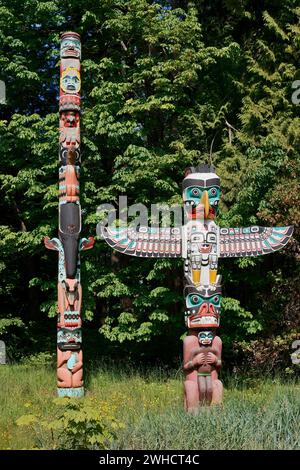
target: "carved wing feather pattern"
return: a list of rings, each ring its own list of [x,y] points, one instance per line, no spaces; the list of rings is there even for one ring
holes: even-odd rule
[[[267,254],[278,250],[286,245],[293,233],[293,226],[281,227],[266,227],[252,226],[250,227],[228,228],[220,228],[220,257],[236,257],[255,256]]]
[[[102,235],[105,240],[113,249],[131,256],[148,257],[181,257],[182,244],[181,239],[181,228],[157,228],[142,226],[137,230],[130,228],[120,228],[102,227],[101,230]]]

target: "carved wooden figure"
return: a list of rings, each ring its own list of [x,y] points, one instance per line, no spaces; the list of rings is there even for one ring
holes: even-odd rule
[[[262,227],[256,226],[232,228],[219,228],[215,221],[218,211],[221,190],[220,179],[215,172],[214,168],[208,165],[201,165],[197,167],[190,167],[186,171],[182,186],[185,218],[185,222],[181,227],[167,228],[139,227],[138,231],[131,228],[101,227],[101,235],[112,248],[128,255],[142,257],[182,257],[184,261],[184,274],[185,320],[188,332],[183,345],[185,384],[185,405],[188,412],[196,412],[201,404],[221,404],[223,395],[223,386],[218,377],[221,364],[222,341],[215,333],[220,324],[221,308],[221,277],[218,273],[218,258],[233,257],[257,256],[271,253],[284,247],[293,233],[293,227]]]
[[[58,238],[45,238],[45,244],[48,249],[57,250],[59,259],[58,286],[57,346],[57,391],[59,396],[83,396],[84,392],[83,383],[83,368],[81,320],[82,289],[80,279],[80,251],[92,248],[94,241],[92,237],[88,239],[80,239],[81,223],[80,188],[79,183],[81,158],[80,157],[80,106],[81,72],[80,68],[81,48],[80,36],[76,33],[68,32],[61,35],[60,96],[59,100],[60,122],[59,149],[59,223]]]
[[[188,411],[197,411],[199,404],[219,404],[222,400],[223,390],[223,386],[220,380],[218,380],[218,373],[221,367],[221,363],[222,343],[220,338],[212,331],[202,330],[198,333],[194,329],[184,340],[184,364],[183,368],[185,372],[185,381],[184,385],[185,391],[185,406]]]

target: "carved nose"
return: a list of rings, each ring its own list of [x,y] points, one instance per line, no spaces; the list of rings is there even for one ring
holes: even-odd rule
[[[213,305],[211,304],[209,304],[209,312],[213,314],[215,314],[215,309]]]
[[[200,307],[198,313],[198,314],[203,315],[209,313],[215,315],[215,310],[214,306],[210,303],[209,304],[205,303],[203,303]]]
[[[208,313],[208,307],[207,303],[204,303],[200,306],[198,314],[199,312],[200,316],[201,314],[205,314]]]

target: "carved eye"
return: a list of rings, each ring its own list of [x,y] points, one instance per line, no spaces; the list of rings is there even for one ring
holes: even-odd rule
[[[219,304],[220,300],[220,296],[217,295],[212,298],[212,302],[216,305]]]
[[[213,233],[208,233],[207,236],[207,242],[210,243],[216,243],[217,239],[215,234]]]
[[[217,189],[215,188],[211,188],[210,190],[210,194],[212,197],[216,196],[217,192]]]
[[[196,197],[199,196],[200,192],[201,191],[197,188],[193,188],[191,192],[192,192],[192,195]]]
[[[199,233],[192,235],[191,238],[191,242],[194,243],[204,242],[204,238],[203,234]]]
[[[201,298],[197,295],[193,295],[191,298],[191,301],[194,305],[198,303],[200,299]]]

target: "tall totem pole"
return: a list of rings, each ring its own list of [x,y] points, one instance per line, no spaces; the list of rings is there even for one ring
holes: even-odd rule
[[[181,227],[167,228],[141,227],[137,230],[130,228],[101,227],[101,235],[112,248],[128,255],[143,257],[182,257],[184,261],[184,273],[185,321],[188,331],[183,343],[183,368],[185,376],[184,387],[185,409],[190,412],[196,412],[200,405],[221,404],[223,397],[223,386],[218,376],[221,365],[222,342],[216,331],[220,324],[221,302],[221,277],[218,273],[218,258],[256,256],[271,253],[284,247],[293,233],[293,226],[272,228],[255,226],[235,228],[219,228],[215,222],[218,211],[220,195],[220,180],[213,167],[206,165],[200,166],[187,168],[183,182],[183,195],[185,222]]]
[[[80,251],[89,249],[93,247],[94,241],[93,237],[80,239],[81,225],[81,214],[79,182],[81,158],[80,153],[80,110],[81,73],[80,71],[81,45],[79,33],[67,32],[61,35],[60,64],[60,91],[59,102],[60,124],[59,151],[59,224],[58,237],[50,240],[47,236],[44,241],[47,248],[58,251],[58,305],[57,328],[57,391],[59,396],[79,397],[84,395],[83,380],[83,369],[81,317],[82,289],[80,279]]]

